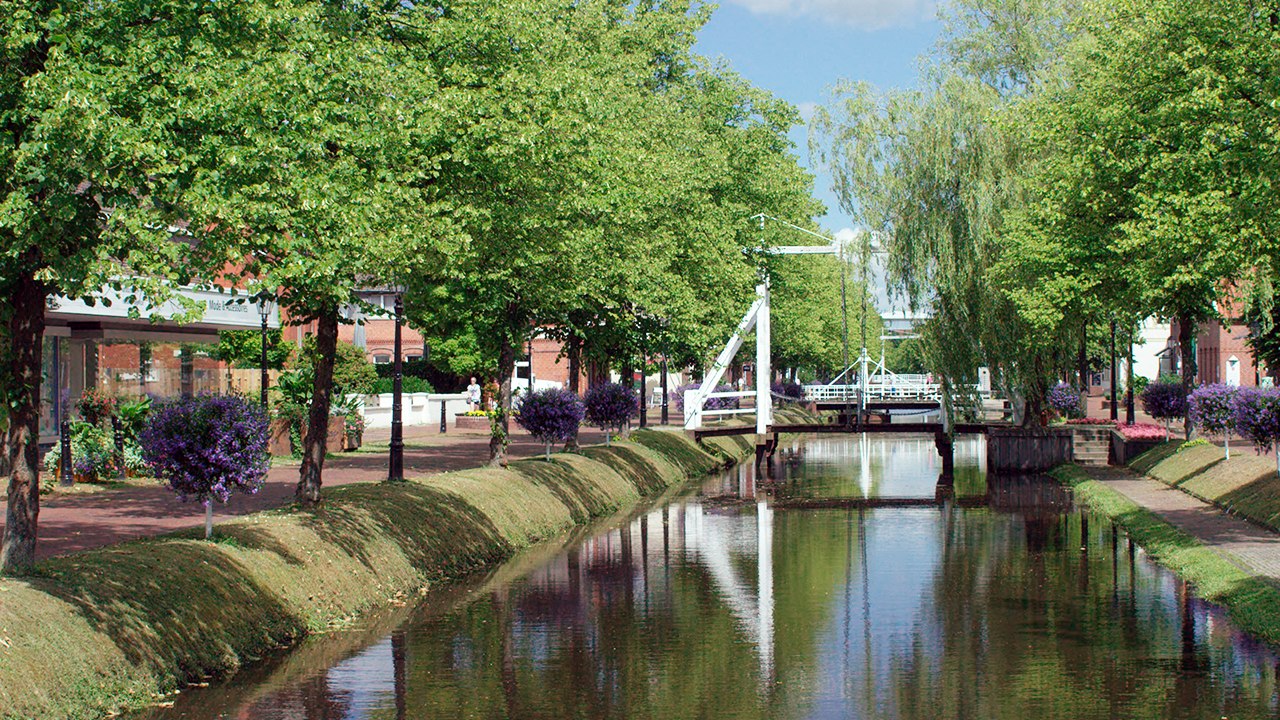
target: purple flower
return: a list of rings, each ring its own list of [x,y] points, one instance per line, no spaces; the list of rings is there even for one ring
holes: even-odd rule
[[[1157,383],[1150,383],[1141,395],[1144,411],[1153,418],[1162,419],[1173,419],[1184,417],[1187,412],[1187,391],[1181,383]]]
[[[564,442],[575,436],[584,415],[583,402],[572,391],[565,389],[549,389],[532,393],[523,400],[517,420],[518,424],[543,443]]]
[[[1188,398],[1190,416],[1194,425],[1203,432],[1210,434],[1222,434],[1234,430],[1235,423],[1234,400],[1239,388],[1219,383],[1201,386],[1195,389]]]
[[[601,429],[620,428],[631,418],[638,414],[638,395],[632,388],[618,383],[602,383],[591,387],[584,396],[585,416],[588,423]]]
[[[711,398],[706,401],[704,409],[709,410],[715,410],[737,408],[739,403],[738,398]],[[675,399],[677,408],[680,412],[684,412],[684,401],[686,392],[700,387],[702,383],[688,383],[675,389]],[[714,392],[732,392],[736,389],[726,384],[721,384],[715,388]]]
[[[1049,406],[1063,415],[1070,415],[1080,412],[1080,396],[1078,391],[1073,387],[1065,383],[1060,382],[1048,390],[1046,397],[1046,401]]]
[[[1234,425],[1237,432],[1251,440],[1257,446],[1262,449],[1270,448],[1280,443],[1280,388],[1240,388],[1235,394],[1233,405]]]
[[[772,384],[771,391],[774,395],[783,397],[798,401],[804,399],[804,392],[803,388],[799,383],[791,382],[777,382]]]
[[[183,500],[192,499],[205,503],[215,500],[226,503],[233,490],[253,494],[261,487],[270,465],[268,450],[268,419],[260,405],[238,396],[201,395],[162,403],[152,414],[142,432],[140,439],[144,459],[157,476],[165,480]]]

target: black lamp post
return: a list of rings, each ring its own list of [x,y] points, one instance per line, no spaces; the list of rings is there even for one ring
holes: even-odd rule
[[[662,391],[661,414],[661,424],[665,425],[669,424],[669,405],[668,382],[668,359],[664,352],[661,363],[661,387]]]
[[[402,387],[403,371],[402,331],[403,319],[403,291],[397,287],[395,291],[394,310],[395,319],[394,334],[393,391],[388,482],[400,482],[404,480],[403,461]]]
[[[260,381],[260,401],[264,411],[268,408],[268,356],[267,352],[268,342],[268,321],[270,313],[270,301],[260,295],[259,300],[259,309],[261,321]]]
[[[647,349],[642,349],[640,357],[640,413],[639,424],[642,429],[648,426],[648,404],[646,396],[647,392]]]
[[[1131,424],[1136,423],[1136,417],[1133,386],[1134,386],[1134,372],[1133,339],[1132,331],[1130,329],[1128,339],[1129,343],[1128,350],[1127,365],[1128,371],[1127,375],[1128,379],[1126,391],[1126,423]]]
[[[1118,421],[1119,414],[1118,399],[1118,372],[1116,350],[1116,336],[1117,324],[1114,318],[1110,324],[1110,419],[1114,422]]]
[[[528,371],[528,392],[531,396],[534,390],[533,359],[533,335],[531,334],[527,341],[527,347],[528,363],[527,367]]]

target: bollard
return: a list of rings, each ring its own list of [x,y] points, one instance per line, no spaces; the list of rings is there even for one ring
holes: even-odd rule
[[[446,415],[447,403],[443,398],[440,402],[440,433],[443,434],[447,433],[447,419]]]
[[[63,419],[60,428],[60,484],[65,487],[71,487],[74,483],[74,478],[72,472],[70,425],[69,420]]]

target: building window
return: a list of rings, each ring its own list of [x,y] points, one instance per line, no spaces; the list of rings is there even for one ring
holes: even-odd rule
[[[386,354],[375,354],[372,361],[376,364],[387,364],[391,363],[392,359],[390,355]]]

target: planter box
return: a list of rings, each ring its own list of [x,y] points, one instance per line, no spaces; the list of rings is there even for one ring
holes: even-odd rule
[[[992,428],[987,438],[987,471],[993,474],[1015,474],[1043,472],[1073,460],[1073,434],[1070,429],[1054,428],[1041,430],[1018,428]]]
[[[328,421],[326,440],[326,452],[340,451],[344,446],[345,439],[345,418],[341,416],[329,416]],[[306,425],[304,425],[303,437],[305,442],[306,432]]]
[[[489,434],[491,430],[490,418],[486,416],[476,416],[454,415],[454,429],[459,432],[468,433],[478,433]]]
[[[362,434],[345,433],[342,449],[345,451],[355,451],[362,445]]]
[[[1113,465],[1127,466],[1133,459],[1149,450],[1166,442],[1168,438],[1160,439],[1151,439],[1131,440],[1126,438],[1117,430],[1113,430],[1111,434],[1111,456],[1110,460]]]
[[[274,456],[287,457],[292,455],[292,448],[288,421],[278,419],[274,419],[270,421],[269,453]]]
[[[271,420],[270,430],[269,451],[271,455],[284,457],[292,455],[293,451],[288,424],[285,420]],[[328,423],[326,441],[326,451],[331,452],[338,451],[344,448],[345,438],[345,418],[341,416],[330,416]],[[304,423],[303,434],[305,439],[306,427]]]

